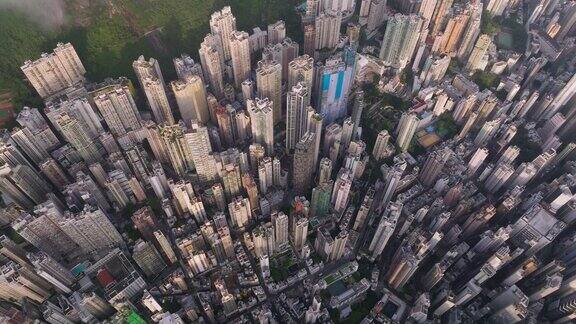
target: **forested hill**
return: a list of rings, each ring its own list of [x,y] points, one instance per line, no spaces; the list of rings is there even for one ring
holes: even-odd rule
[[[42,29],[38,23],[18,12],[5,9],[0,11],[0,81],[0,89],[10,89],[14,95],[14,103],[19,110],[22,105],[37,106],[41,104],[23,80],[23,75],[19,68],[25,60],[37,58],[43,51],[51,51],[57,42],[71,42],[75,47],[87,70],[89,80],[98,81],[108,77],[127,76],[133,78],[132,63],[139,55],[152,56],[160,60],[165,78],[170,79],[175,75],[171,58],[187,52],[196,58],[199,44],[209,29],[208,22],[211,13],[229,4],[237,18],[238,29],[250,32],[254,26],[266,27],[268,23],[281,19],[285,20],[289,33],[299,41],[299,20],[294,9],[299,0],[102,0],[98,1],[68,0],[66,4],[66,22],[64,26],[50,29]]]

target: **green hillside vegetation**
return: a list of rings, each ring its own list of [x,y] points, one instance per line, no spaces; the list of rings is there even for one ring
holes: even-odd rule
[[[252,28],[258,26],[265,29],[267,24],[283,19],[295,40],[299,41],[299,18],[293,8],[299,3],[295,0],[113,0],[105,2],[90,1],[88,5],[81,6],[78,0],[69,0],[68,5],[68,24],[58,30],[44,31],[35,23],[19,13],[5,10],[0,12],[0,72],[0,89],[10,89],[15,95],[15,103],[17,107],[25,104],[39,106],[41,102],[23,80],[24,77],[19,68],[25,60],[37,58],[44,51],[50,51],[59,42],[71,42],[75,47],[87,71],[87,77],[93,81],[100,81],[107,77],[127,76],[134,79],[131,63],[140,55],[151,56],[159,59],[165,79],[171,80],[176,76],[171,60],[182,53],[188,53],[197,59],[198,46],[210,28],[208,22],[211,13],[229,4],[237,19],[237,29],[251,32]]]

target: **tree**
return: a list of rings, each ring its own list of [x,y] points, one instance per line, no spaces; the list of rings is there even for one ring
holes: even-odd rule
[[[485,10],[482,14],[481,28],[481,32],[484,34],[493,35],[497,34],[500,31],[501,27],[499,23],[498,18],[493,17],[491,13]]]

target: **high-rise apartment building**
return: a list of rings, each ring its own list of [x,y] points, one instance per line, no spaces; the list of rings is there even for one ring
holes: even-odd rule
[[[411,61],[417,44],[420,38],[420,33],[423,19],[416,15],[408,15],[396,14],[389,18],[379,57],[383,60],[385,64],[397,69],[402,69]]]
[[[240,196],[232,199],[232,201],[228,204],[228,208],[230,216],[232,221],[232,225],[239,228],[242,228],[248,224],[252,219],[252,213],[250,203],[248,199]]]
[[[490,35],[482,34],[478,39],[469,57],[466,65],[466,69],[472,72],[478,69],[482,69],[482,63],[485,59],[485,56],[492,42]]]
[[[60,260],[77,255],[81,251],[79,247],[51,218],[44,214],[34,217],[29,214],[24,214],[12,223],[12,228],[27,241],[40,250],[48,254],[55,259]]]
[[[70,183],[69,177],[64,171],[60,165],[52,158],[49,158],[40,163],[39,167],[41,171],[55,187],[61,190]]]
[[[331,10],[321,12],[316,18],[315,21],[315,50],[326,49],[331,49],[335,48],[339,41],[340,34],[340,30],[342,19],[342,13],[337,11]]]
[[[296,145],[307,130],[307,116],[306,112],[307,106],[310,100],[310,95],[309,91],[304,83],[298,82],[286,95],[286,149],[289,151],[295,148]]]
[[[257,63],[256,73],[257,93],[260,98],[267,98],[271,101],[273,108],[273,117],[274,125],[281,121],[282,117],[282,67],[277,61],[263,60]]]
[[[371,254],[371,259],[373,260],[377,258],[382,252],[386,246],[394,231],[398,222],[402,207],[402,203],[391,203],[384,212],[382,216],[369,246],[369,251]]]
[[[78,98],[74,99],[48,103],[44,111],[48,119],[57,131],[63,132],[58,123],[57,120],[60,116],[66,114],[78,121],[85,132],[92,138],[94,138],[104,131],[104,127],[100,121],[100,118],[92,106],[87,98]]]
[[[199,76],[195,75],[191,75],[184,80],[171,81],[171,86],[180,112],[180,116],[186,125],[190,125],[192,120],[196,120],[204,124],[209,122],[210,118],[208,107],[207,97],[205,84]]]
[[[143,271],[145,275],[151,278],[156,276],[162,272],[162,270],[166,268],[166,264],[162,258],[160,254],[153,244],[144,241],[140,239],[135,244],[133,250],[132,257],[141,270]]]
[[[480,34],[481,28],[482,3],[478,3],[470,6],[471,13],[465,30],[462,36],[459,48],[457,50],[457,56],[461,61],[468,57],[472,50],[476,40]]]
[[[40,58],[34,61],[26,61],[21,69],[28,80],[42,98],[45,98],[56,94],[67,88],[85,81],[84,75],[86,71],[72,44],[68,43],[58,43],[52,53],[43,53]]]
[[[329,124],[335,120],[346,115],[349,92],[353,81],[354,67],[354,63],[338,56],[329,59],[323,64],[318,65],[316,71],[316,83],[315,87],[317,95],[317,108],[324,117],[325,123]]]
[[[332,193],[331,201],[333,208],[336,213],[343,213],[349,202],[349,197],[353,176],[351,171],[343,168],[340,171],[336,179]]]
[[[417,128],[419,123],[419,119],[417,115],[413,113],[403,113],[395,131],[396,137],[396,145],[399,150],[406,152],[409,147]]]
[[[455,15],[449,19],[443,33],[437,37],[437,41],[435,41],[435,46],[434,50],[438,52],[451,56],[455,56],[457,52],[460,43],[469,19],[469,14],[468,10],[463,12]]]
[[[247,108],[251,121],[252,138],[253,142],[262,145],[265,149],[267,154],[272,155],[274,151],[274,133],[273,129],[274,125],[273,114],[273,106],[271,101],[267,98],[257,98],[254,100],[247,100]]]
[[[422,28],[427,29],[429,25],[435,10],[437,3],[438,0],[422,0],[418,9],[418,13],[424,20]]]
[[[445,21],[448,16],[447,14],[453,4],[453,0],[439,0],[436,4],[434,12],[429,26],[431,35],[436,35],[439,31],[443,29],[445,24]]]
[[[0,166],[0,191],[21,207],[29,209],[36,204],[40,204],[46,200],[46,195],[51,191],[51,186],[31,168],[27,165],[18,165],[14,167],[10,167],[7,163]]]
[[[493,16],[501,16],[511,1],[507,0],[490,0],[486,3],[485,10],[487,11]]]
[[[239,89],[245,80],[250,78],[251,68],[250,46],[248,33],[240,31],[234,31],[228,36],[229,40],[234,80],[235,86]]]
[[[79,214],[65,213],[63,218],[57,221],[59,226],[82,250],[85,254],[96,258],[105,254],[117,247],[123,246],[124,242],[120,234],[101,209],[87,206]]]
[[[203,82],[206,82],[202,68],[201,64],[196,62],[187,54],[181,54],[181,56],[173,59],[174,66],[179,80],[186,80],[193,76],[197,76],[201,78]]]
[[[362,8],[366,8],[367,12],[368,12],[366,30],[368,34],[372,33],[382,26],[386,19],[386,6],[387,0],[363,0],[363,4]]]
[[[99,92],[93,99],[95,104],[110,130],[114,135],[119,136],[125,135],[127,132],[141,129],[140,115],[137,108],[131,93],[127,86],[116,85]]]
[[[378,133],[374,146],[372,153],[374,159],[378,161],[382,160],[387,152],[388,148],[388,144],[390,137],[390,136],[387,130],[383,130]]]
[[[448,69],[451,59],[447,54],[442,56],[429,56],[426,60],[423,67],[419,77],[423,87],[426,87],[430,85],[436,84],[441,81],[444,77]]]
[[[383,185],[379,188],[377,190],[375,198],[376,204],[376,210],[378,213],[382,212],[386,208],[388,204],[392,199],[395,194],[399,184],[402,176],[407,167],[407,163],[404,159],[400,159],[395,161],[394,165],[388,170],[384,176],[384,181]]]
[[[289,63],[288,68],[288,82],[287,89],[291,89],[299,83],[302,83],[307,89],[310,95],[312,91],[314,74],[314,59],[310,56],[306,54],[297,57]],[[310,102],[308,100],[307,106]]]
[[[23,107],[16,119],[19,124],[31,132],[37,145],[42,146],[45,150],[49,150],[53,149],[60,144],[60,142],[48,124],[45,118],[41,115],[39,110],[35,108]]]
[[[157,60],[151,57],[149,61],[145,60],[144,56],[140,56],[137,60],[133,62],[133,67],[136,75],[145,94],[148,105],[152,111],[152,112],[157,123],[167,123],[171,125],[175,123],[168,98],[166,94],[165,83]]]
[[[199,52],[200,60],[205,77],[214,95],[219,98],[222,98],[224,94],[223,68],[224,62],[222,51],[221,41],[218,36],[212,34],[208,34],[200,45]]]
[[[186,127],[182,124],[177,124],[175,125],[168,125],[159,127],[160,136],[163,140],[172,166],[174,170],[177,174],[182,175],[194,169],[194,164],[192,154],[192,147],[190,147],[186,139],[184,131]]]
[[[43,160],[49,157],[48,151],[46,149],[41,143],[37,141],[33,133],[27,128],[23,128],[15,127],[10,134],[10,138],[17,147],[30,158],[31,161],[37,164]]]
[[[304,135],[296,145],[295,148],[293,166],[293,189],[296,194],[303,194],[309,192],[313,179],[313,175],[316,167],[313,165],[314,159],[314,151],[315,137],[314,133],[305,133]]]
[[[316,43],[315,25],[313,24],[309,24],[304,26],[304,36],[303,53],[310,56],[313,56],[315,52],[315,41]]]
[[[85,162],[92,163],[100,161],[102,157],[98,150],[96,143],[88,134],[86,131],[78,121],[67,114],[62,114],[57,118],[56,123],[67,141],[75,148]]]
[[[211,15],[209,24],[210,24],[211,33],[219,37],[222,48],[223,61],[229,61],[232,57],[232,47],[235,46],[230,43],[230,35],[236,31],[236,19],[233,14],[230,7],[227,6],[218,11],[215,12]]]
[[[285,39],[286,35],[286,28],[285,24],[283,20],[280,20],[276,22],[268,25],[267,29],[268,41],[269,44],[275,44],[279,43]]]
[[[211,181],[217,176],[216,167],[216,162],[212,154],[212,149],[207,127],[205,127],[193,120],[190,128],[185,135],[188,146],[191,148],[190,153],[197,173],[202,181],[206,182]]]
[[[429,187],[435,184],[435,183],[443,169],[445,164],[452,155],[451,149],[441,149],[431,153],[428,157],[420,173],[419,178],[423,185]]]
[[[331,207],[331,202],[332,190],[335,183],[331,180],[327,180],[329,181],[320,182],[319,185],[313,188],[311,197],[310,212],[310,216],[325,216],[329,211]]]

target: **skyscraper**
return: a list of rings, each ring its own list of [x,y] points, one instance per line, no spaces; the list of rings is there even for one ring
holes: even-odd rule
[[[303,194],[309,192],[313,179],[313,175],[316,167],[313,165],[314,159],[314,151],[315,137],[314,133],[305,133],[304,135],[296,145],[295,149],[293,167],[293,189],[296,194]]]
[[[249,35],[245,32],[239,31],[235,31],[229,35],[230,52],[232,63],[235,86],[239,89],[243,81],[250,78],[251,67],[250,50]]]
[[[550,118],[556,114],[566,103],[568,103],[571,98],[573,98],[576,91],[576,75],[573,75],[557,94],[544,115],[544,118]],[[576,20],[576,5],[573,11],[573,15]],[[568,116],[568,120],[569,118],[574,116],[571,112]]]
[[[411,60],[420,36],[421,27],[423,22],[422,18],[416,15],[405,15],[397,14],[389,18],[379,57],[383,60],[385,64],[397,69],[403,69]]]
[[[484,184],[485,189],[489,192],[493,194],[499,191],[502,187],[508,180],[514,172],[514,168],[509,164],[503,163],[498,165],[497,165],[493,171],[490,175],[486,180]]]
[[[188,145],[191,148],[190,153],[196,169],[196,171],[202,181],[207,182],[213,180],[216,176],[216,163],[213,156],[211,155],[212,151],[212,147],[211,146],[207,128],[194,121],[192,121],[191,127],[185,135]]]
[[[326,180],[328,181],[320,182],[312,191],[310,213],[310,215],[314,217],[315,216],[324,217],[329,211],[331,206],[331,202],[332,190],[335,183],[331,180]]]
[[[7,163],[0,166],[0,191],[21,207],[24,208],[31,208],[36,204],[40,204],[46,200],[46,195],[51,191],[51,186],[45,181],[31,168],[27,165],[18,165],[14,167],[10,167]]]
[[[57,118],[56,122],[66,140],[77,150],[86,163],[92,163],[100,161],[102,158],[96,146],[96,142],[88,135],[86,131],[78,121],[67,114],[62,114]]]
[[[65,213],[63,218],[58,220],[59,227],[80,247],[84,254],[89,255],[96,258],[105,254],[117,247],[123,246],[124,242],[120,234],[113,225],[103,211],[98,208],[87,205],[79,214]]]
[[[171,109],[166,93],[165,84],[158,62],[153,57],[148,61],[145,60],[144,56],[140,56],[137,60],[133,62],[133,67],[136,75],[145,94],[149,106],[154,116],[155,120],[159,123],[163,123],[165,122],[171,125],[175,122],[172,114]]]
[[[435,50],[441,53],[446,54],[450,56],[455,56],[458,49],[458,46],[463,35],[469,19],[469,11],[464,11],[464,12],[453,15],[448,21],[444,31],[441,36],[437,36],[437,40],[435,43]]]
[[[235,46],[230,43],[230,35],[236,31],[236,19],[232,13],[231,8],[228,6],[222,8],[222,10],[214,12],[211,16],[209,24],[210,24],[211,33],[216,36],[220,38],[220,42],[222,45],[223,60],[227,61],[232,58],[232,47]]]
[[[477,69],[480,69],[483,60],[492,42],[490,36],[482,33],[478,39],[469,57],[466,65],[466,69],[472,72]]]
[[[235,198],[228,204],[228,208],[232,221],[232,225],[239,228],[243,228],[245,226],[250,222],[252,218],[251,209],[250,203],[247,198],[244,198],[240,196]]]
[[[387,206],[390,201],[395,194],[403,174],[406,169],[407,165],[406,161],[403,159],[398,159],[390,169],[384,175],[384,182],[381,188],[377,188],[377,193],[375,197],[376,203],[376,211],[379,213],[383,211]]]
[[[164,268],[166,268],[166,264],[162,258],[160,254],[153,244],[144,241],[140,239],[135,244],[133,250],[132,256],[137,265],[140,267],[146,276],[151,277],[156,276],[161,273]]]
[[[247,100],[247,109],[250,116],[251,122],[252,136],[254,143],[260,144],[265,147],[267,154],[272,155],[274,150],[274,145],[273,128],[274,124],[273,119],[273,109],[272,102],[267,98],[257,98],[254,100]]]
[[[396,145],[399,150],[406,152],[409,147],[417,128],[419,123],[419,119],[416,114],[412,113],[403,113],[397,127],[395,131],[396,137]]]
[[[353,178],[351,171],[343,168],[340,171],[336,179],[332,193],[331,203],[335,212],[339,213],[343,213],[348,204],[349,200],[349,195]]]
[[[299,56],[290,62],[288,66],[288,85],[287,89],[291,89],[299,83],[302,83],[307,89],[310,94],[313,86],[314,70],[314,59],[308,55],[304,54],[305,55]]]
[[[266,60],[262,60],[257,63],[256,74],[257,90],[259,98],[266,98],[270,99],[273,105],[273,117],[274,125],[281,121],[282,117],[282,68],[280,64],[274,61]]]
[[[177,174],[182,175],[194,169],[194,164],[192,154],[192,149],[187,142],[184,133],[185,126],[181,124],[174,125],[168,125],[159,127],[160,136],[163,140],[169,156],[170,161],[174,170]]]
[[[318,164],[318,161],[320,149],[321,135],[324,122],[322,115],[318,114],[310,105],[307,109],[307,132],[314,133],[316,138],[315,140],[314,157],[314,162],[313,164],[315,168]]]
[[[433,35],[437,34],[444,26],[444,22],[447,16],[447,12],[452,6],[454,0],[438,0],[435,7],[434,13],[433,13],[430,25],[430,34]]]
[[[61,190],[70,182],[68,175],[64,172],[60,165],[52,158],[49,158],[40,163],[39,167],[41,171],[55,187]]]
[[[120,85],[116,85],[99,92],[94,98],[94,102],[110,129],[113,134],[119,136],[126,134],[129,131],[139,130],[141,126],[140,120],[141,118],[133,98],[128,87]]]
[[[271,218],[274,229],[275,235],[276,251],[280,251],[288,246],[289,224],[289,220],[287,215],[280,211],[281,212],[276,212],[272,213]]]
[[[21,128],[15,127],[10,134],[10,138],[17,146],[24,153],[29,157],[31,161],[37,164],[43,160],[49,157],[48,151],[46,149],[41,143],[37,142],[35,137],[32,133],[28,128]]]
[[[21,126],[26,128],[33,134],[35,142],[39,145],[43,147],[47,150],[51,150],[60,144],[58,139],[52,130],[49,126],[45,118],[41,115],[39,110],[35,108],[23,107],[16,119]]]
[[[76,84],[81,83],[85,80],[84,75],[86,71],[73,46],[69,43],[58,43],[52,53],[43,53],[40,58],[34,61],[26,61],[21,69],[28,80],[42,98],[48,97]]]
[[[179,80],[186,80],[193,76],[197,76],[201,78],[203,82],[206,82],[205,77],[200,64],[195,62],[188,54],[181,54],[181,56],[173,59],[174,66]]]
[[[317,76],[316,82],[317,100],[317,108],[324,117],[325,123],[329,124],[335,120],[342,117],[346,114],[349,92],[353,81],[354,65],[350,64],[341,57],[336,56],[328,59],[324,65],[318,65],[316,70]]]
[[[267,29],[268,37],[268,43],[271,44],[276,44],[281,42],[286,36],[286,29],[285,24],[283,20],[280,20],[276,22],[268,25]]]
[[[180,112],[180,116],[186,125],[190,125],[191,120],[197,120],[202,123],[207,123],[210,119],[210,115],[208,109],[207,95],[204,83],[200,77],[196,75],[192,75],[183,80],[178,80],[170,82]]]
[[[352,112],[351,119],[353,123],[352,134],[352,140],[355,140],[358,136],[358,127],[360,126],[361,120],[362,115],[365,103],[364,102],[364,91],[360,90],[357,90],[354,95],[354,103]]]
[[[306,242],[308,229],[308,218],[304,217],[300,217],[296,220],[292,221],[296,223],[293,227],[292,239],[294,246],[297,251],[301,251],[304,246]]]
[[[84,132],[93,139],[105,130],[104,129],[99,117],[87,98],[76,98],[76,99],[53,101],[55,102],[48,102],[44,112],[56,130],[62,132],[57,120],[62,115],[66,114],[79,122]]]
[[[320,162],[319,169],[318,183],[328,182],[331,178],[332,170],[332,161],[328,158],[324,157],[326,158],[322,158]]]
[[[431,153],[425,163],[421,172],[419,176],[421,183],[425,186],[429,187],[434,185],[440,174],[445,164],[448,160],[451,157],[452,153],[450,149],[442,149]]]
[[[419,7],[418,12],[424,20],[422,28],[427,29],[433,16],[434,12],[437,2],[437,0],[422,0]]]
[[[222,48],[221,41],[216,35],[208,34],[200,45],[199,52],[199,56],[203,71],[212,91],[217,98],[222,98],[224,93],[223,68],[223,55],[221,55]]]
[[[378,133],[375,144],[373,149],[372,154],[375,160],[379,161],[383,159],[384,158],[388,148],[388,144],[390,137],[390,136],[387,130],[383,130]]]
[[[288,151],[294,149],[296,145],[307,130],[307,118],[306,109],[310,99],[310,94],[306,86],[303,82],[298,82],[286,95],[286,148]]]
[[[381,27],[386,20],[386,6],[387,0],[370,0],[366,1],[364,0],[362,4],[363,4],[362,8],[368,7],[367,10],[368,10],[367,23],[366,30],[368,34],[372,33],[376,30]],[[368,2],[368,5],[363,5]]]
[[[475,42],[478,37],[480,33],[481,25],[482,3],[478,3],[470,6],[471,13],[466,29],[463,34],[460,45],[457,51],[457,57],[462,60],[466,58],[471,52]]]
[[[502,15],[504,11],[507,7],[510,2],[509,0],[489,0],[486,5],[485,10],[489,12],[492,16],[498,16]]]
[[[381,254],[388,242],[388,241],[394,232],[400,216],[402,208],[402,203],[391,203],[386,209],[383,214],[369,246],[369,251],[371,254],[371,259],[374,260]]]
[[[322,12],[316,17],[315,22],[315,50],[326,49],[331,49],[335,48],[338,43],[340,34],[340,30],[342,18],[342,13],[337,11],[331,10],[327,10]]]
[[[309,24],[304,26],[304,43],[303,50],[304,54],[311,56],[313,56],[315,52],[315,41],[316,43],[315,25],[313,24]]]
[[[423,87],[438,83],[443,79],[448,69],[451,60],[449,56],[444,55],[442,56],[429,56],[426,60],[420,74],[420,78]]]

